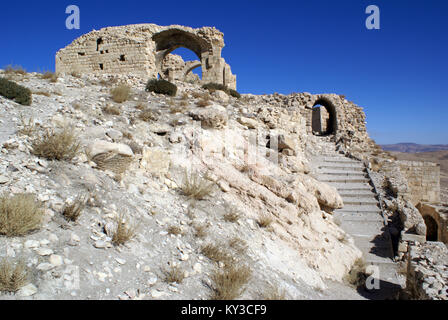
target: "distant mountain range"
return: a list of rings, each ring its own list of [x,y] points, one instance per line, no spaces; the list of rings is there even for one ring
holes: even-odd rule
[[[411,143],[400,143],[396,144],[381,145],[384,151],[388,151],[398,152],[409,153],[430,152],[439,151],[443,151],[448,150],[448,144],[442,145],[426,145]]]

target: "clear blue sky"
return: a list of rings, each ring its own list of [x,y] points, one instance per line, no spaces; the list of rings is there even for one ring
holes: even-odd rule
[[[369,134],[379,143],[415,142],[433,144],[448,143],[448,104],[445,96],[448,92],[448,22],[448,0],[368,0],[248,1],[244,0],[212,1],[153,1],[149,0],[103,1],[2,1],[0,26],[3,31],[0,55],[0,66],[17,63],[30,71],[54,70],[54,54],[80,35],[101,27],[139,23],[155,23],[161,25],[179,24],[195,27],[214,26],[224,32],[226,45],[223,55],[238,78],[239,92],[257,94],[278,92],[287,94],[293,92],[330,93],[345,94],[348,98],[366,109]],[[71,4],[79,5],[81,12],[81,30],[67,30],[65,26],[65,8]],[[371,4],[378,5],[381,11],[381,30],[366,30],[365,25],[365,8]]]

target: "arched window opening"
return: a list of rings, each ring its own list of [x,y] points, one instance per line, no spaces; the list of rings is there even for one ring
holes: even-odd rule
[[[427,228],[426,239],[428,241],[438,241],[438,225],[435,219],[432,217],[428,215],[427,215],[423,217]]]

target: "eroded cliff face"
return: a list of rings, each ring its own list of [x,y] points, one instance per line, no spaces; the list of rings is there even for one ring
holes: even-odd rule
[[[309,129],[311,105],[325,98],[334,102],[339,122],[336,133],[343,138],[351,130],[363,132],[363,119],[344,118],[340,113],[351,104],[340,96],[300,94],[288,96],[245,96],[238,100],[218,90],[211,94],[197,86],[178,81],[178,97],[172,98],[144,92],[146,79],[136,76],[106,75],[62,76],[52,84],[35,73],[15,80],[34,91],[46,91],[48,95],[35,94],[32,107],[22,107],[1,97],[3,123],[0,191],[5,194],[32,193],[42,202],[45,212],[42,228],[23,238],[0,238],[0,246],[10,259],[22,254],[30,268],[39,271],[22,295],[31,295],[35,298],[49,298],[57,291],[59,297],[74,299],[97,298],[145,299],[164,298],[198,299],[210,297],[210,274],[217,268],[225,269],[228,264],[249,265],[252,272],[241,298],[263,298],[267,287],[278,287],[291,299],[343,297],[344,292],[328,286],[328,280],[341,281],[361,255],[350,237],[334,221],[331,211],[344,205],[336,189],[316,180],[312,174],[308,153],[322,146]],[[44,129],[59,130],[67,126],[75,129],[83,151],[70,161],[50,161],[33,155],[33,143]],[[128,220],[140,222],[137,235],[123,246],[113,247],[111,234],[116,220],[123,212]],[[194,200],[185,195],[185,172],[212,185],[212,191],[201,200]],[[66,223],[61,214],[65,205],[84,193],[89,201],[77,223]],[[109,91],[120,81],[132,87],[131,99],[121,104],[113,103]],[[164,270],[173,265],[179,267],[186,277],[182,283],[174,284],[165,282]],[[216,263],[203,250],[208,245],[232,258]],[[210,106],[201,107],[199,101],[209,99]],[[236,213],[237,219],[228,219],[231,212]],[[355,107],[356,114],[363,113]]]

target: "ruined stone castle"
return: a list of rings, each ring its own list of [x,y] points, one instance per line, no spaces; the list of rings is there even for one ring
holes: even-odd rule
[[[57,53],[56,58],[56,73],[66,73],[125,74],[136,74],[152,78],[162,77],[170,80],[186,78],[195,68],[202,67],[202,83],[217,83],[222,84],[232,89],[236,89],[236,76],[232,74],[230,67],[220,55],[224,45],[223,33],[214,28],[206,27],[195,29],[178,25],[166,26],[160,26],[152,24],[140,24],[124,26],[104,28],[98,31],[95,30],[78,38],[71,44]],[[172,69],[163,68],[167,56],[176,49],[182,47],[189,49],[197,55],[198,61],[187,62],[180,69],[178,64]]]

